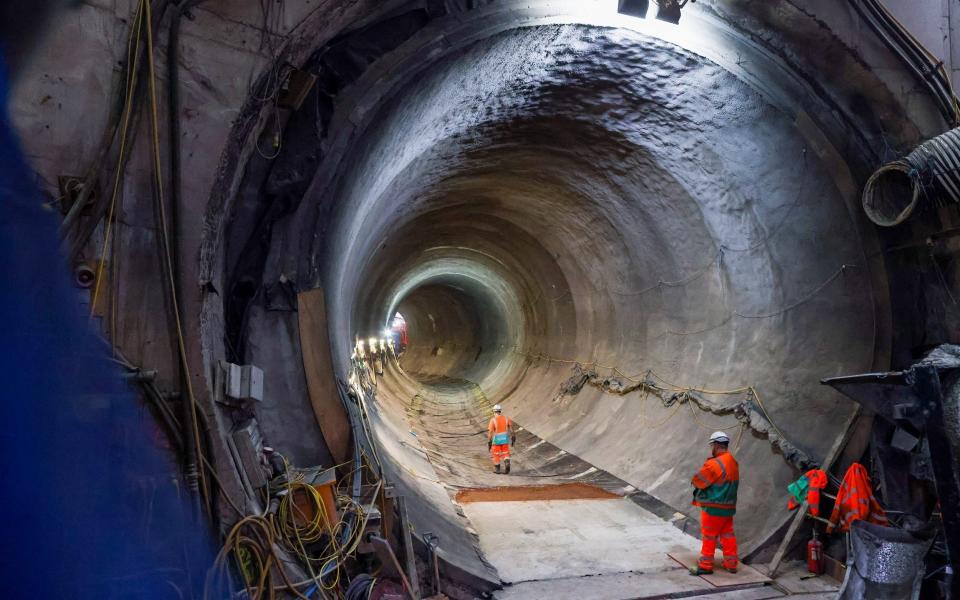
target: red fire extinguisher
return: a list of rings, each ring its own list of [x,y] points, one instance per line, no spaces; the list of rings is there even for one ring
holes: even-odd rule
[[[814,531],[812,539],[809,540],[807,546],[807,565],[809,573],[820,575],[824,573],[824,565],[823,544],[818,539],[816,531]]]

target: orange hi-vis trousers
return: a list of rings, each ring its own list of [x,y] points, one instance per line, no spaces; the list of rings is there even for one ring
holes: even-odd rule
[[[491,448],[492,457],[494,465],[499,465],[502,459],[510,459],[510,444],[503,444],[501,445],[493,445]]]
[[[733,516],[717,516],[711,515],[701,510],[701,530],[702,544],[701,553],[698,565],[701,569],[714,570],[714,557],[718,543],[722,549],[724,567],[730,569],[736,568],[738,563],[736,538],[733,529]]]

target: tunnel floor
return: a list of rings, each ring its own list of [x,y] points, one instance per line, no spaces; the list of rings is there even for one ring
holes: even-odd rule
[[[705,597],[756,599],[789,596],[787,589],[776,587],[759,571],[745,565],[737,574],[719,573],[711,577],[691,577],[686,570],[699,553],[699,539],[685,532],[698,531],[695,523],[637,488],[540,438],[517,422],[517,443],[512,450],[512,474],[494,474],[486,443],[486,427],[494,405],[479,385],[471,381],[439,376],[410,376],[395,362],[388,364],[377,385],[377,405],[395,411],[402,406],[408,438],[404,443],[427,460],[468,532],[482,561],[492,568],[504,587],[494,597],[505,599],[628,598]]]

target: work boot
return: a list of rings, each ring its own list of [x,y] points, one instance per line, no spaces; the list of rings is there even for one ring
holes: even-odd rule
[[[496,464],[494,467],[494,473],[499,474],[500,472],[500,464]]]
[[[732,574],[736,574],[738,570],[737,567],[730,567],[724,566],[723,569]]]
[[[713,569],[705,569],[698,566],[694,568],[691,568],[689,572],[691,576],[696,576],[713,574]]]
[[[509,458],[508,458],[506,459],[505,460],[505,474],[509,474],[511,469],[511,462]]]

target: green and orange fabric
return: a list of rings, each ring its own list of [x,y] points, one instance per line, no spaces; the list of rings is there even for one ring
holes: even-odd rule
[[[700,507],[705,512],[714,516],[733,516],[736,511],[737,495],[739,483],[739,466],[733,455],[726,451],[720,451],[717,455],[708,459],[701,468],[693,477],[691,482],[694,487],[693,505]]]

